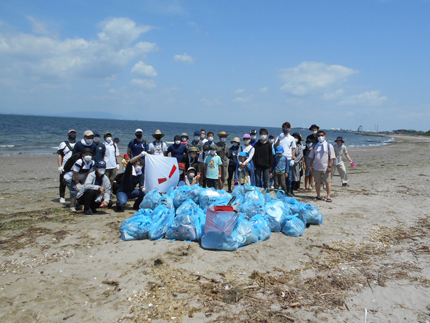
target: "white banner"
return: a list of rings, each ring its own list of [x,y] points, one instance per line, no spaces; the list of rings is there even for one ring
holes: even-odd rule
[[[144,185],[147,191],[157,189],[161,192],[166,192],[172,187],[177,187],[179,180],[179,169],[177,159],[173,157],[156,156],[150,155],[145,155],[145,178]]]

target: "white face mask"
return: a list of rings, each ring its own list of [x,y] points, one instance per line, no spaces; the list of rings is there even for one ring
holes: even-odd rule
[[[215,155],[216,151],[214,150],[210,150],[210,154],[213,155]]]
[[[204,134],[202,134],[200,135],[201,139],[203,139],[207,136]]]
[[[298,139],[296,137],[295,140],[296,144],[298,141]]]
[[[94,137],[94,142],[96,143],[100,142],[100,137]]]
[[[240,143],[234,142],[233,141],[233,146],[237,147],[239,144]]]
[[[142,170],[142,166],[135,166],[135,172],[138,173]]]
[[[186,142],[188,139],[189,138],[183,137],[180,139],[184,142]]]
[[[311,143],[307,143],[306,146],[308,147],[312,147],[313,144]]]
[[[213,141],[213,137],[208,137],[208,141],[211,142]]]
[[[177,140],[175,142],[176,145],[180,145],[181,141]]]
[[[104,175],[106,171],[106,169],[104,168],[100,168],[99,167],[98,172],[100,175]]]
[[[194,136],[194,140],[197,141],[199,140],[199,136]]]
[[[188,176],[191,180],[192,179],[195,177],[195,174],[193,173],[189,173]]]
[[[260,135],[260,139],[264,141],[265,140],[267,139],[267,135]]]
[[[85,139],[87,138],[84,139],[87,144],[90,145],[93,143],[93,139]]]
[[[321,136],[319,138],[318,136],[318,140],[321,144],[322,143],[325,141],[325,137]]]
[[[244,140],[244,144],[247,145],[250,143],[250,140]]]
[[[274,143],[274,139],[269,139],[269,142],[273,144]]]
[[[255,140],[257,136],[256,135],[252,135],[250,136],[252,140]]]
[[[227,138],[221,138],[221,140],[220,138],[221,142],[226,142],[227,140]]]
[[[317,134],[317,130],[311,132],[314,134]]]
[[[107,137],[106,140],[107,143],[111,143],[112,141],[112,137]]]
[[[86,156],[84,156],[85,163],[86,162],[88,163],[91,162],[92,158],[92,156],[88,155]]]

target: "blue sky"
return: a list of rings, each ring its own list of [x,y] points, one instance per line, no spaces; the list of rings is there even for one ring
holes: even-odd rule
[[[166,1],[162,0],[140,1],[33,1],[13,0],[0,3],[0,113],[23,113],[48,115],[111,116],[143,120],[266,126],[279,126],[286,120],[298,127],[315,123],[325,128],[356,128],[360,125],[371,131],[377,123],[380,130],[405,128],[430,130],[430,92],[427,87],[430,73],[430,0],[340,1]]]

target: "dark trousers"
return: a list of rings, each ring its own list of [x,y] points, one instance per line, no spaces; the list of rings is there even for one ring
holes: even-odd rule
[[[218,185],[218,180],[216,179],[212,179],[206,178],[207,186],[209,188],[213,188],[217,189]]]
[[[64,173],[61,173],[59,176],[59,192],[60,198],[64,198],[65,196],[66,184],[64,182]]]
[[[116,201],[117,206],[121,206],[122,207],[126,205],[128,199],[132,199],[137,198],[134,204],[133,208],[138,208],[140,205],[143,199],[145,194],[144,193],[141,189],[136,189],[131,192],[122,192],[124,191],[117,192],[117,203]]]
[[[228,189],[231,190],[232,179],[233,180],[235,176],[236,165],[229,165],[228,170]]]
[[[274,180],[274,189],[279,189],[279,186],[281,186],[281,188],[285,193],[286,191],[286,182],[285,173],[277,172],[279,171],[274,171],[272,176]]]
[[[96,199],[100,193],[100,191],[98,190],[87,190],[78,200],[79,205],[83,205],[85,210],[92,209],[90,210],[94,211],[100,206],[101,202],[95,202]]]
[[[260,187],[269,188],[270,173],[268,168],[257,167],[256,169],[255,178],[256,186]],[[261,179],[263,179],[263,186],[261,186]]]

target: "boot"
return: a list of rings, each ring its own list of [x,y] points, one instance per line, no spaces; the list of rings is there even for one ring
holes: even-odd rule
[[[287,196],[289,197],[293,197],[292,193],[292,189],[291,188],[287,188],[286,193]]]
[[[295,197],[295,195],[293,191],[293,187],[291,186],[289,190],[289,196],[291,197]]]

